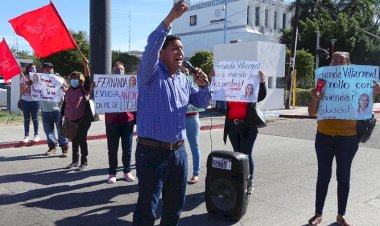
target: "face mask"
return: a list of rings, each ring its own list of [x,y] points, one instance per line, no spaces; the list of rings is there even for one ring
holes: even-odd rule
[[[73,88],[77,88],[79,85],[79,79],[72,79],[70,82],[70,83]]]
[[[36,73],[38,71],[34,68],[31,68],[29,71],[29,72]]]
[[[114,74],[117,74],[124,75],[124,71],[125,70],[118,68],[114,70]]]

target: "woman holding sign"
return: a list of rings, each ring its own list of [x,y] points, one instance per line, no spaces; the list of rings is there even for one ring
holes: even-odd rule
[[[309,225],[317,225],[321,223],[324,204],[327,193],[330,180],[332,173],[332,167],[334,156],[336,160],[336,171],[338,186],[337,185],[338,210],[336,220],[340,225],[348,226],[351,225],[345,216],[350,186],[350,174],[352,161],[358,149],[358,140],[356,136],[356,126],[357,122],[354,120],[344,120],[331,119],[327,120],[318,120],[317,124],[318,124],[315,142],[315,146],[318,164],[318,172],[316,188],[315,215],[308,221]],[[332,57],[331,66],[347,65],[350,64],[350,56],[348,52],[335,52]],[[310,116],[315,116],[318,112],[319,104],[320,100],[323,95],[323,90],[319,93],[315,90],[312,91],[312,100],[309,106],[308,111]],[[375,93],[379,91],[379,84],[375,84],[374,89]]]
[[[39,126],[38,116],[38,112],[40,108],[40,102],[32,99],[31,92],[31,85],[34,83],[31,81],[29,73],[35,73],[37,72],[35,63],[32,63],[27,66],[25,76],[20,77],[20,86],[21,106],[24,118],[24,138],[22,141],[23,143],[27,143],[30,141],[29,134],[30,122],[30,118],[32,118],[33,125],[34,129],[34,137],[33,142],[39,142],[39,136],[38,132]]]
[[[118,162],[118,151],[120,140],[121,140],[122,153],[123,173],[123,177],[125,181],[129,182],[133,182],[135,179],[131,172],[131,160],[133,132],[134,128],[135,120],[135,112],[113,112],[111,113],[105,113],[105,121],[107,138],[108,156],[109,166],[107,183],[112,184],[116,183],[116,178]],[[124,75],[124,64],[118,61],[114,63],[112,70],[112,74],[117,74]],[[131,79],[129,79],[129,85],[131,85]],[[131,76],[131,78],[135,76]],[[135,83],[136,86],[136,80]]]
[[[70,88],[66,91],[64,102],[61,111],[61,116],[65,115],[65,119],[73,122],[78,123],[78,129],[76,137],[72,139],[72,163],[65,168],[69,169],[74,167],[78,167],[77,170],[82,171],[86,169],[88,165],[87,157],[88,153],[87,136],[88,131],[91,125],[92,120],[90,118],[86,113],[86,109],[87,103],[85,102],[89,100],[91,88],[91,81],[89,67],[89,63],[87,59],[83,60],[85,75],[80,72],[76,71],[72,72],[69,77],[70,81]],[[79,147],[81,151],[81,163],[79,166]]]
[[[225,121],[224,134],[223,138],[225,143],[226,143],[227,134],[235,152],[240,152],[244,154],[248,155],[249,163],[250,181],[248,189],[248,193],[251,194],[253,189],[253,176],[254,172],[253,149],[254,143],[256,139],[258,132],[255,122],[255,103],[241,102],[227,102],[226,120]],[[258,96],[258,102],[263,100],[266,96],[265,76],[263,72],[259,71],[260,86]]]

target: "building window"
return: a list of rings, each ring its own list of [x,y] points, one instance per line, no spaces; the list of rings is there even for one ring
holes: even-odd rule
[[[275,31],[277,28],[277,13],[275,10],[274,15],[274,27],[273,27]]]
[[[283,17],[283,21],[282,28],[285,29],[286,27],[286,15],[284,12]]]
[[[285,88],[285,77],[277,77],[276,86],[277,89],[280,89]]]
[[[271,76],[268,76],[268,88],[271,89],[275,86],[273,86],[273,80],[274,82],[273,78],[275,77]]]
[[[190,25],[190,26],[194,26],[197,25],[197,15],[193,15],[191,16],[190,17],[190,23],[189,21]]]
[[[266,9],[265,12],[265,27],[268,28],[268,18],[269,10]]]
[[[255,10],[255,26],[260,26],[260,19],[259,15],[260,11],[260,7],[256,7]]]

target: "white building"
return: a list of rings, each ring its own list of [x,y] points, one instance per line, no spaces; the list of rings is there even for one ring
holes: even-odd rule
[[[184,46],[185,56],[190,57],[198,50],[208,50],[213,51],[214,45],[233,42],[247,42],[258,41],[277,42],[280,35],[280,30],[284,28],[290,28],[292,13],[288,9],[290,5],[282,0],[228,0],[227,7],[227,17],[226,36],[224,36],[225,12],[225,0],[207,0],[203,1],[189,1],[196,3],[190,5],[190,8],[184,15],[173,22],[172,34],[180,36]]]

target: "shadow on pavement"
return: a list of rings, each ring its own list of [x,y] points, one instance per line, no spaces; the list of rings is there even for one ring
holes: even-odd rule
[[[84,179],[88,177],[101,175],[108,171],[105,169],[91,169],[84,171],[80,172],[76,172],[75,169],[58,168],[58,169],[45,170],[28,173],[12,174],[0,176],[0,180],[2,183],[23,182],[27,182],[35,184],[50,185],[60,183],[66,183],[70,182]],[[73,185],[76,186],[78,185]]]
[[[72,225],[117,225],[115,226],[121,225],[125,226],[126,225],[132,225],[132,222],[120,219],[121,218],[129,214],[132,214],[135,209],[135,205],[130,204],[128,205],[106,206],[99,208],[94,209],[90,211],[85,212],[76,216],[66,218],[55,222],[55,225],[61,226]]]
[[[51,156],[45,156],[44,153],[42,153],[40,154],[28,155],[22,156],[4,157],[0,156],[0,162],[6,162],[17,161],[32,160],[36,159],[51,158],[61,158],[61,155],[59,154]]]

